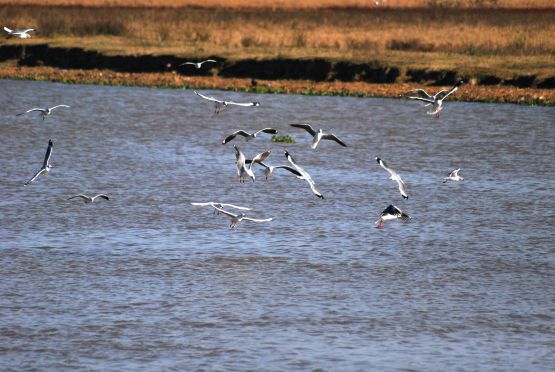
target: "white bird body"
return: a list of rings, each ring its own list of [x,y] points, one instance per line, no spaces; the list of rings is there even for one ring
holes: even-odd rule
[[[106,200],[110,200],[108,196],[104,194],[98,194],[93,196],[89,196],[82,194],[78,194],[80,195],[75,195],[68,198],[67,200],[76,199],[74,198],[79,198],[83,199],[85,203],[94,203],[94,202],[97,198],[101,198]]]
[[[457,174],[462,169],[458,168],[449,173],[449,175],[448,176],[443,178],[443,181],[444,183],[448,181],[462,181],[465,179]]]
[[[376,157],[376,159],[380,166],[387,171],[390,175],[389,179],[395,181],[398,185],[399,191],[404,199],[408,199],[408,195],[406,189],[405,183],[404,182],[401,178],[399,174],[387,166],[387,165],[380,157]]]
[[[242,151],[238,147],[234,145],[235,152],[236,156],[236,165],[240,183],[241,181],[243,184],[246,176],[251,178],[254,183],[255,181],[255,177],[254,173],[252,169],[253,164],[256,163],[262,162],[268,158],[271,152],[272,151],[268,150],[256,155],[250,162],[249,166],[247,168],[247,162],[245,157]]]
[[[239,103],[231,101],[227,101],[219,100],[213,97],[207,96],[206,96],[195,91],[194,92],[195,94],[204,99],[213,102],[214,104],[215,109],[214,114],[216,115],[218,114],[230,105],[233,105],[245,107],[255,107],[260,106],[260,103],[258,102]]]
[[[285,155],[287,159],[290,163],[300,174],[300,176],[296,176],[300,179],[307,181],[313,193],[318,197],[322,199],[324,199],[324,197],[322,193],[316,188],[316,184],[315,183],[311,177],[304,169],[297,165],[292,157],[288,152],[289,151],[285,151]]]
[[[198,62],[192,62],[188,61],[183,63],[178,66],[191,65],[195,66],[198,70],[199,69],[201,68],[203,64],[208,63],[217,63],[217,61],[212,59],[209,59],[207,60],[202,61]]]
[[[321,140],[332,140],[345,147],[348,146],[337,137],[333,134],[324,133],[322,129],[319,129],[317,132],[309,123],[305,123],[301,124],[290,124],[291,126],[304,129],[311,135],[313,136],[313,140],[311,146],[313,150],[317,147]]]
[[[26,111],[22,113],[16,115],[16,116],[20,116],[30,112],[34,112],[36,111],[40,112],[40,114],[43,120],[49,115],[51,114],[53,110],[59,107],[65,107],[69,108],[70,106],[62,104],[61,105],[57,105],[49,108],[33,108]]]
[[[8,34],[8,38],[11,37],[15,37],[23,39],[30,38],[32,36],[28,33],[30,32],[34,32],[35,30],[31,28],[27,29],[17,29],[13,30],[8,28],[9,27],[4,27],[4,29]]]
[[[380,217],[375,223],[376,225],[379,230],[382,226],[383,222],[396,219],[400,219],[407,220],[412,218],[394,205],[390,205],[381,213]]]
[[[451,89],[447,90],[442,90],[437,93],[433,96],[431,96],[422,89],[418,89],[410,91],[409,93],[415,92],[418,96],[408,96],[407,98],[409,99],[422,101],[427,103],[427,105],[432,104],[432,109],[426,113],[432,115],[434,115],[439,118],[440,112],[443,108],[442,104],[444,99],[445,99],[453,93],[458,90],[459,86],[463,84],[463,80],[459,80]]]
[[[244,221],[261,222],[269,222],[273,220],[272,218],[260,219],[256,219],[248,217],[246,215],[242,213],[238,214],[234,214],[223,209],[221,209],[215,206],[213,206],[218,212],[223,214],[226,215],[231,218],[230,228],[234,229],[238,226],[241,221],[246,220]]]
[[[52,167],[52,166],[49,162],[52,152],[53,143],[51,139],[50,138],[49,142],[45,156],[43,162],[43,164],[39,171],[37,171],[33,177],[28,181],[24,184],[24,187],[28,185],[40,176],[40,175],[48,173]]]
[[[226,137],[222,142],[222,144],[225,144],[229,142],[239,135],[244,137],[247,142],[251,140],[253,140],[261,133],[277,134],[277,130],[273,128],[265,128],[252,133],[249,133],[243,130],[239,130]]]

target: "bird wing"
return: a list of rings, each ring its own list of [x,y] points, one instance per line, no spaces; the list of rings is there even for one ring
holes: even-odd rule
[[[218,61],[211,59],[207,59],[209,60],[205,60],[201,62],[199,63],[201,64],[205,64],[203,63],[211,62],[215,63]]]
[[[219,205],[222,205],[224,207],[228,207],[241,210],[251,210],[251,208],[243,207],[232,204],[226,203],[222,203]]]
[[[381,216],[388,215],[399,215],[403,212],[395,206],[391,204],[382,212]]]
[[[397,176],[395,180],[397,182],[399,189],[400,192],[403,197],[403,198],[408,199],[408,195],[406,191],[406,187],[400,176]]]
[[[47,166],[52,153],[53,142],[50,138],[48,145],[46,153],[45,152],[45,157],[43,162],[42,169],[45,169]]]
[[[310,124],[306,123],[301,123],[303,124],[289,124],[293,127],[301,128],[304,129],[313,136],[317,135],[316,134],[316,132],[314,129]]]
[[[301,174],[300,178],[305,179],[308,181],[312,181],[311,177],[310,176],[304,169],[297,165],[292,157],[288,152],[289,151],[285,151],[285,155],[287,159],[294,168]]]
[[[415,94],[419,97],[428,99],[432,100],[434,97],[430,95],[425,91],[422,89],[415,89],[410,91],[405,95],[410,95]]]
[[[99,197],[106,200],[109,200],[109,197],[107,195],[103,194],[97,194],[99,195],[95,195],[93,198],[93,199]]]
[[[244,137],[249,137],[250,135],[250,134],[242,130],[238,130],[227,137],[222,141],[222,144],[225,144],[229,142],[234,139],[237,135],[240,135]]]
[[[308,182],[313,193],[319,198],[324,199],[324,197],[322,193],[316,188],[315,182],[311,179],[307,179],[307,183]]]
[[[262,132],[270,134],[277,134],[277,130],[273,128],[265,128],[260,130],[259,129],[256,133],[255,131],[255,135],[257,135]]]
[[[243,217],[243,220],[251,221],[256,222],[268,222],[273,220],[273,218],[260,219],[256,219],[248,217]]]
[[[215,209],[219,212],[224,214],[233,218],[235,218],[238,216],[230,212],[226,211],[223,209],[217,207],[213,205],[212,205],[214,209]]]
[[[270,155],[271,154],[271,150],[267,150],[263,152],[256,155],[252,160],[249,166],[249,169],[252,169],[253,164],[262,162],[266,160]]]
[[[207,100],[214,102],[216,102],[222,104],[225,102],[217,99],[216,99],[213,97],[206,96],[195,91],[194,92],[195,94],[204,99]]]
[[[22,113],[15,115],[18,116],[23,115],[30,112],[37,111],[43,112],[47,112],[48,111],[43,108],[32,108],[34,109],[30,109]]]
[[[75,195],[68,198],[65,200],[70,200],[76,198],[81,198],[87,200],[88,198],[87,196],[83,194],[78,194],[80,195]]]
[[[433,103],[436,102],[432,99],[430,99],[419,97],[410,96],[406,98],[416,100],[427,102],[429,103]]]
[[[322,139],[331,140],[335,141],[336,142],[345,147],[347,147],[347,145],[343,142],[336,136],[333,134],[324,134],[323,136],[322,134]]]
[[[231,101],[227,101],[226,104],[229,105],[234,105],[238,106],[247,107],[257,106],[257,102],[239,103]]]
[[[181,63],[183,64],[178,65],[179,68],[179,66],[188,65],[196,65],[196,63],[187,61],[188,62]]]
[[[17,30],[23,33],[27,33],[30,32],[35,31],[34,29],[30,28],[31,29]]]
[[[28,181],[23,185],[26,186],[32,182],[40,175],[44,172],[44,169],[40,169],[40,170],[36,172],[34,176]]]
[[[55,106],[50,108],[50,110],[57,109],[55,108],[61,107],[65,107],[69,108],[70,106],[62,104],[58,105]]]
[[[237,169],[239,170],[244,167],[245,161],[245,157],[241,150],[236,146],[234,146],[234,147],[236,154]]]
[[[388,167],[386,163],[381,158],[377,157],[376,159],[380,166],[384,169],[390,174],[392,178],[396,178],[399,177],[397,173]]]
[[[11,33],[14,31],[4,26],[3,28],[6,32]]]
[[[302,174],[292,167],[285,165],[282,165],[278,166],[274,166],[271,168],[276,169],[283,169],[287,170],[292,173],[299,177],[302,177]]]
[[[447,90],[443,90],[437,93],[435,97],[437,101],[438,100],[442,100],[446,98],[457,90],[458,90],[458,86],[453,86],[451,89]]]
[[[449,177],[455,177],[457,176],[459,171],[460,171],[460,167],[459,169],[453,170],[449,175]]]

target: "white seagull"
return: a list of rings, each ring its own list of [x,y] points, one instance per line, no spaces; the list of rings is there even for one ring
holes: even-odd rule
[[[399,189],[399,190],[401,194],[404,199],[408,199],[408,194],[407,194],[405,185],[399,174],[387,166],[387,165],[380,157],[376,157],[376,161],[380,164],[381,167],[387,171],[390,175],[389,179],[390,179],[397,182]]]
[[[65,107],[69,108],[70,106],[62,104],[61,105],[57,105],[53,107],[49,108],[36,108],[30,109],[25,112],[18,114],[15,116],[20,116],[30,112],[38,111],[42,117],[43,120],[49,115],[51,114],[53,110],[59,107]]]
[[[43,164],[40,170],[36,172],[36,174],[28,181],[23,185],[26,186],[32,182],[39,176],[48,172],[49,172],[52,167],[52,166],[49,162],[52,152],[53,143],[51,139],[50,138],[48,145]]]
[[[230,105],[233,105],[245,107],[255,107],[260,106],[260,103],[258,102],[239,103],[230,101],[225,101],[219,100],[213,97],[207,96],[206,96],[195,91],[194,92],[195,94],[204,99],[215,103],[214,104],[215,109],[214,114],[219,114],[219,113]]]
[[[390,205],[381,213],[380,218],[374,223],[376,224],[378,229],[380,229],[381,228],[384,221],[392,220],[396,219],[400,219],[407,220],[412,218],[394,205]]]
[[[265,128],[252,133],[251,133],[241,130],[236,131],[230,135],[225,138],[222,142],[222,144],[225,144],[229,142],[239,135],[245,137],[245,138],[247,142],[256,138],[259,133],[277,134],[277,130],[272,128]]]
[[[199,206],[209,206],[214,207],[218,209],[224,209],[228,207],[230,208],[244,210],[251,210],[251,208],[243,207],[232,204],[227,203],[207,202],[191,202],[192,205]],[[214,214],[219,214],[218,210],[214,210]]]
[[[254,173],[252,169],[253,164],[262,162],[270,156],[271,152],[272,151],[268,150],[256,155],[250,162],[249,166],[247,168],[247,162],[245,157],[242,151],[238,147],[234,145],[235,152],[236,156],[236,165],[240,183],[241,181],[243,184],[245,180],[245,176],[249,176],[255,183],[255,177]]]
[[[35,30],[31,28],[29,29],[17,29],[13,30],[8,28],[9,27],[4,27],[4,29],[8,34],[7,38],[11,37],[15,37],[23,39],[30,38],[32,36],[28,33],[30,32],[34,32]]]
[[[218,212],[226,215],[230,217],[231,219],[230,228],[232,229],[236,228],[239,223],[244,220],[246,221],[259,222],[268,222],[272,221],[272,218],[260,219],[256,219],[248,217],[245,214],[241,213],[237,215],[219,208],[215,206],[213,206]]]
[[[94,203],[95,199],[97,198],[101,198],[106,200],[110,200],[108,196],[104,194],[98,194],[91,197],[83,194],[78,194],[80,195],[75,195],[68,198],[67,200],[76,199],[74,198],[79,198],[83,199],[85,203]]]
[[[208,63],[217,63],[217,61],[212,59],[208,59],[200,62],[184,62],[177,67],[187,65],[192,65],[199,69],[201,68],[203,64]]]
[[[311,147],[312,149],[316,149],[316,148],[322,139],[327,140],[332,140],[336,142],[345,147],[348,146],[337,137],[333,134],[324,133],[322,129],[319,129],[317,132],[309,123],[304,123],[302,124],[290,124],[291,126],[304,129],[311,135],[313,136],[313,141]]]
[[[448,181],[462,181],[465,179],[457,174],[462,169],[458,168],[449,173],[449,175],[448,176],[443,178],[443,181],[444,183]]]
[[[285,154],[285,155],[287,159],[291,164],[291,165],[302,175],[297,177],[300,179],[305,180],[308,182],[311,189],[314,194],[319,198],[324,199],[324,197],[322,193],[320,193],[311,177],[306,171],[296,164],[294,160],[287,150],[286,149]]]
[[[442,106],[443,100],[456,91],[464,82],[460,79],[451,89],[447,90],[442,90],[433,96],[431,96],[422,89],[418,89],[408,92],[417,94],[417,96],[410,96],[406,97],[409,99],[422,101],[432,105],[432,109],[426,113],[430,115],[434,115],[438,118],[443,107]]]

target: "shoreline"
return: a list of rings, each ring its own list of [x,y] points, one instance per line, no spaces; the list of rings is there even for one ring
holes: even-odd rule
[[[245,78],[226,78],[218,76],[187,76],[179,74],[174,71],[168,72],[134,73],[95,69],[72,69],[64,70],[52,67],[33,67],[19,66],[4,63],[0,71],[0,79],[48,81],[70,84],[89,84],[115,86],[146,87],[184,89],[213,89],[239,91],[252,93],[295,94],[333,96],[343,96],[389,98],[398,98],[411,89],[422,88],[423,84],[407,83],[396,83],[378,84],[362,82],[344,82],[340,81],[326,82],[317,82],[306,80],[269,80]],[[522,104],[537,106],[555,106],[555,89],[520,88],[509,86],[491,85],[487,86],[466,84],[448,100],[455,101]],[[433,91],[443,89],[439,86],[424,86],[425,89]]]

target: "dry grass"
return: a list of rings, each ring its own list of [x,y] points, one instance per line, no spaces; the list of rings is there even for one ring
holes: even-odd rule
[[[259,80],[255,88],[251,83],[251,79],[223,78],[219,77],[188,77],[173,73],[120,73],[111,71],[93,70],[72,70],[66,71],[48,67],[19,67],[12,64],[4,64],[0,70],[0,78],[43,80],[70,83],[80,83],[114,85],[163,87],[174,88],[216,89],[235,90],[263,93],[283,93],[333,95],[347,95],[363,97],[397,97],[418,86],[411,84],[371,84],[360,82],[326,82],[316,83],[308,81],[275,80],[271,81]],[[502,86],[480,86],[466,85],[449,99],[452,100],[529,104],[538,105],[555,105],[555,90],[541,89],[524,89]]]
[[[344,8],[348,7],[367,8],[398,8],[447,7],[461,7],[470,8],[489,7],[519,9],[540,8],[554,8],[555,5],[552,0],[379,0],[377,5],[375,0],[253,0],[169,0],[165,1],[153,0],[0,0],[0,4],[19,5],[29,5],[105,7],[149,7],[158,8],[167,7],[174,8],[191,6],[195,7],[224,8],[260,8],[287,9]]]

